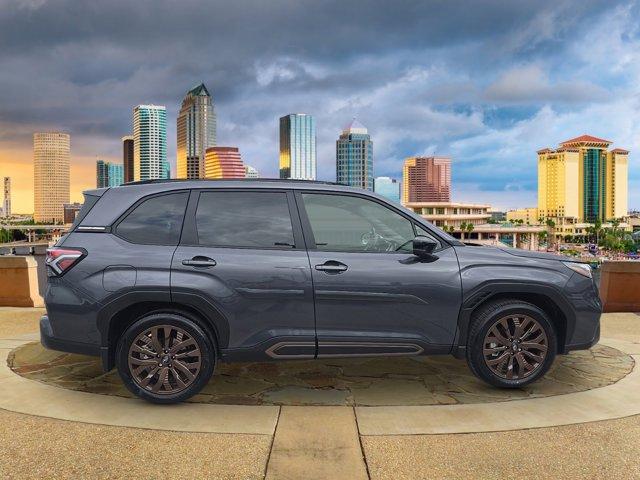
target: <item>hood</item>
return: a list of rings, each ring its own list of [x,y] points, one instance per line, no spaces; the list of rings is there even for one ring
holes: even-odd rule
[[[533,258],[548,260],[567,261],[571,261],[572,258],[561,255],[551,253],[534,251],[504,247],[498,247],[498,249],[503,251],[511,255],[520,257]]]

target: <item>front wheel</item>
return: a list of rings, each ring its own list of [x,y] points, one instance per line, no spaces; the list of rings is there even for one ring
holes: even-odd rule
[[[557,336],[553,325],[544,311],[534,305],[518,300],[507,300],[492,303],[484,307],[474,315],[467,345],[467,361],[471,370],[477,377],[494,386],[505,388],[515,388],[522,387],[536,381],[546,373],[554,361],[557,349]]]
[[[126,387],[134,394],[146,400],[156,403],[175,403],[185,400],[199,392],[209,380],[213,372],[216,357],[215,348],[207,336],[199,326],[191,320],[181,315],[173,313],[156,313],[142,317],[131,325],[122,336],[117,346],[116,359],[118,371]]]

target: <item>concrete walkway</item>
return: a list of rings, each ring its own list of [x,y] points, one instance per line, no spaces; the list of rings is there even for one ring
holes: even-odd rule
[[[4,330],[5,311],[0,311],[0,389],[0,439],[4,446],[0,453],[0,471],[6,477],[73,478],[83,476],[116,478],[174,476],[197,478],[339,479],[490,478],[508,476],[516,464],[519,476],[545,478],[640,478],[640,401],[640,372],[640,317],[629,315],[611,316],[612,330],[603,316],[603,343],[631,354],[636,361],[633,372],[613,385],[565,395],[488,404],[368,407],[290,407],[193,404],[174,406],[155,406],[136,400],[70,391],[19,377],[6,367],[7,352],[34,337],[14,328],[7,334]],[[489,432],[495,430],[511,430],[491,433],[447,434],[452,431]]]

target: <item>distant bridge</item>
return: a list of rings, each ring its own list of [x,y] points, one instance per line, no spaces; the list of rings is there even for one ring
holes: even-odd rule
[[[29,231],[36,230],[59,231],[57,230],[63,231],[67,230],[71,225],[55,225],[23,224],[0,224],[0,229],[11,230],[24,230]]]

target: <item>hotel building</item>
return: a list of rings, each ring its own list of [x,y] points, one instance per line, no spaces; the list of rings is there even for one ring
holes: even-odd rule
[[[444,157],[412,157],[405,160],[403,168],[402,191],[402,203],[427,202],[450,202],[451,188],[451,162],[450,158]]]
[[[134,181],[168,178],[169,174],[169,165],[167,161],[166,126],[166,110],[165,106],[147,105],[137,105],[133,111],[134,163]]]
[[[205,176],[209,179],[230,179],[245,178],[246,174],[245,167],[241,159],[240,153],[238,147],[209,147],[205,153]]]
[[[337,183],[372,191],[374,187],[373,176],[373,144],[366,128],[354,118],[343,130],[336,143],[336,179]]]
[[[281,179],[315,180],[317,168],[316,161],[316,127],[314,118],[307,114],[301,113],[287,115],[280,118],[279,123],[280,146],[279,153],[279,174]]]
[[[34,222],[51,223],[63,222],[64,217],[63,206],[70,202],[70,135],[62,132],[47,132],[33,134],[34,146]]]
[[[205,85],[201,83],[189,91],[184,98],[177,119],[177,166],[176,177],[194,179],[205,177],[204,169],[206,149],[216,145],[216,117],[214,105],[210,94]]]

